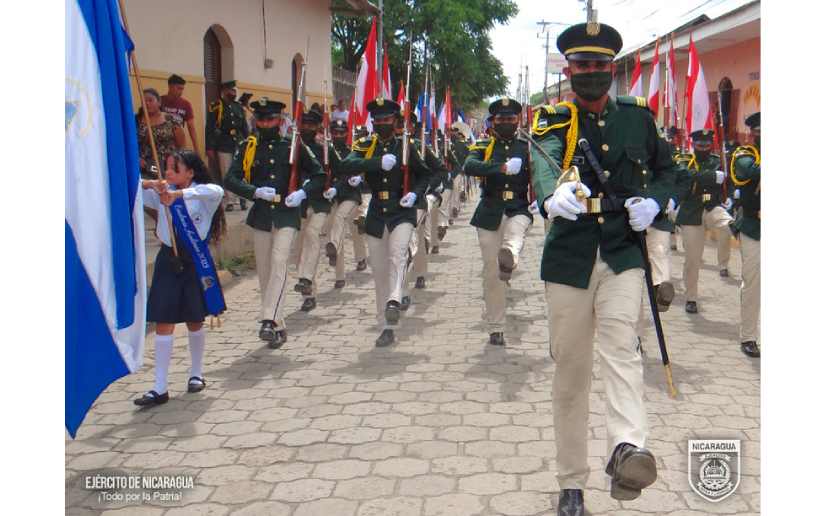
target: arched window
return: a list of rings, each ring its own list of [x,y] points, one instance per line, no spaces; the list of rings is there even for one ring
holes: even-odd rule
[[[207,105],[219,98],[220,94],[220,83],[234,78],[234,59],[232,42],[226,30],[221,26],[216,24],[211,26],[204,35],[204,67],[205,89],[205,98]]]
[[[725,129],[724,142],[731,142],[736,139],[736,133],[738,118],[738,90],[734,92],[732,81],[727,77],[723,77],[719,83],[718,88],[718,101],[721,106],[721,118]],[[714,111],[718,110],[720,106],[717,106]]]

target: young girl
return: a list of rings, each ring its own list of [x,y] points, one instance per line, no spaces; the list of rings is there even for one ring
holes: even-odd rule
[[[163,244],[156,258],[152,282],[148,298],[147,320],[156,323],[155,334],[155,387],[133,402],[140,406],[151,406],[168,402],[167,380],[173,345],[175,324],[185,322],[187,326],[191,364],[188,392],[199,392],[205,388],[202,367],[205,344],[205,333],[202,327],[207,311],[200,281],[190,254],[186,249],[181,236],[176,233],[178,256],[174,257],[169,233],[168,212],[162,205],[169,206],[178,199],[183,199],[187,211],[202,241],[210,235],[217,240],[222,229],[223,214],[219,209],[224,190],[212,181],[204,163],[196,153],[187,150],[173,154],[166,159],[166,180],[142,180],[144,205],[158,210],[157,236]]]

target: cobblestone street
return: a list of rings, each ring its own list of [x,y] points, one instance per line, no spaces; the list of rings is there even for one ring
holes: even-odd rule
[[[519,268],[511,282],[505,349],[491,348],[482,322],[481,261],[476,232],[468,223],[474,204],[468,203],[441,245],[441,254],[431,256],[427,290],[412,290],[413,306],[402,316],[395,346],[376,350],[375,302],[370,271],[356,272],[349,241],[347,286],[333,291],[334,273],[323,258],[319,271],[318,308],[308,314],[299,311],[301,296],[291,290],[297,278],[290,270],[287,326],[290,338],[283,348],[272,351],[258,337],[259,289],[255,272],[249,272],[225,292],[228,309],[221,327],[208,331],[204,374],[208,387],[199,394],[186,394],[189,358],[184,328],[179,328],[170,374],[170,403],[140,411],[131,400],[153,386],[153,337],[147,337],[145,368],[110,386],[89,413],[75,440],[66,440],[67,514],[145,515],[410,516],[515,515],[553,515],[558,494],[550,394],[555,365],[549,356],[543,285],[538,273],[543,233],[540,219],[532,225]],[[660,478],[634,502],[619,502],[610,498],[605,466],[604,387],[596,367],[591,403],[589,454],[592,470],[584,502],[591,514],[621,516],[636,514],[698,516],[709,513],[758,514],[760,489],[760,362],[742,355],[738,343],[740,257],[738,247],[733,248],[729,278],[720,278],[715,263],[715,242],[708,242],[700,275],[699,315],[686,315],[681,277],[683,248],[673,255],[673,273],[678,295],[663,317],[679,398],[669,399],[653,330],[644,338],[647,406],[651,431],[647,447],[656,455]],[[133,473],[182,473],[194,475],[195,487],[175,503],[106,504],[80,485],[81,474],[102,469]],[[742,439],[742,480],[735,494],[718,503],[707,503],[689,487],[687,441],[692,438]]]

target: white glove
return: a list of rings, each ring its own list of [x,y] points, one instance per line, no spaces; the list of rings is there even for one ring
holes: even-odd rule
[[[299,206],[303,200],[307,198],[306,192],[302,189],[298,189],[286,197],[285,202],[285,206],[292,208]]]
[[[253,198],[259,198],[263,200],[271,202],[274,198],[276,194],[276,189],[271,187],[260,187],[255,190]]]
[[[519,173],[521,169],[522,165],[522,159],[517,157],[513,157],[508,160],[505,164],[506,169],[505,170],[505,175],[515,175]]]
[[[716,170],[716,183],[719,184],[723,184],[725,180],[726,175],[724,171],[720,170]]]
[[[741,198],[740,197],[741,193],[739,189],[738,188],[734,190],[734,194],[733,198],[737,200]]]
[[[725,210],[729,210],[733,205],[733,201],[731,198],[727,198],[721,205]]]
[[[386,171],[389,171],[393,169],[397,161],[396,156],[392,154],[384,154],[381,159],[381,168]]]
[[[358,186],[362,183],[363,179],[360,175],[355,175],[357,176],[352,176],[347,180],[348,184],[352,187],[356,187]]]
[[[584,211],[583,207],[576,198],[575,193],[577,183],[573,181],[563,183],[557,188],[552,196],[544,202],[544,208],[548,215],[548,219],[552,219],[557,216],[570,220],[576,220],[578,215]],[[581,184],[581,188],[587,197],[591,196],[591,192],[585,184]]]
[[[534,215],[538,215],[540,213],[539,210],[537,200],[531,203],[528,208],[529,212]]]
[[[404,196],[399,202],[400,205],[405,208],[410,208],[416,203],[417,196],[414,192],[410,192]]]
[[[440,194],[441,193],[444,191],[444,187],[443,183],[439,183],[438,187],[435,188],[435,192]]]
[[[666,209],[666,213],[668,214],[675,211],[676,207],[676,203],[675,202],[672,198],[668,200],[668,203]]]
[[[625,207],[628,211],[630,215],[630,223],[631,227],[634,231],[641,232],[648,228],[660,211],[659,205],[651,198],[632,197],[625,202]]]
[[[323,194],[323,196],[326,200],[331,201],[333,200],[337,193],[337,189],[334,187],[330,187],[330,188],[326,190]]]

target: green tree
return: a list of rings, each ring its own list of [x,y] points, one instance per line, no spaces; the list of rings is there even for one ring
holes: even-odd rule
[[[496,23],[505,23],[519,12],[516,3],[510,0],[385,0],[384,5],[384,40],[389,58],[394,93],[398,91],[399,80],[405,80],[412,33],[413,61],[411,98],[415,98],[423,87],[425,67],[425,51],[439,99],[443,99],[445,89],[449,84],[455,106],[473,106],[488,97],[505,93],[509,84],[501,63],[493,54],[489,32]],[[337,61],[346,69],[356,71],[367,39],[372,21],[370,17],[350,17],[337,13],[333,15],[332,32],[333,50]],[[342,0],[334,0],[333,9],[347,6]]]

